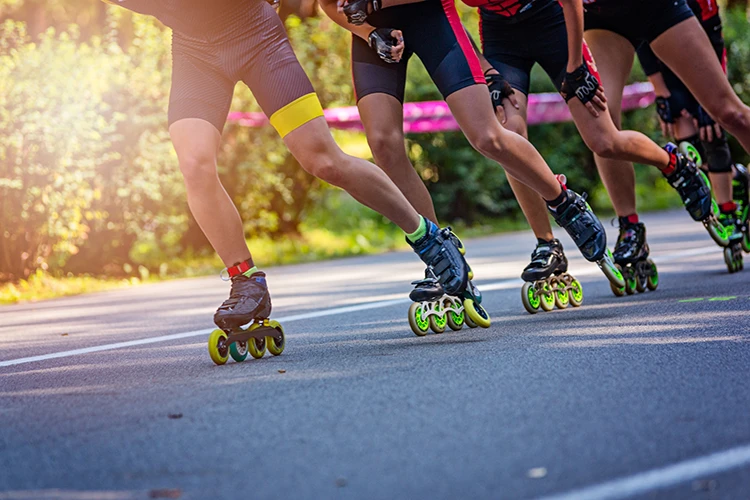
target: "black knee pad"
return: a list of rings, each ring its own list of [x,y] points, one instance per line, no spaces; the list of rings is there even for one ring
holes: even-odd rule
[[[732,171],[733,161],[726,136],[723,132],[720,137],[715,137],[712,142],[702,141],[705,152],[704,162],[708,164],[708,168],[710,172],[719,173],[727,173]]]

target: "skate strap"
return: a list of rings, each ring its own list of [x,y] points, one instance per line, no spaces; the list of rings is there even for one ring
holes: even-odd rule
[[[232,278],[243,274],[251,270],[254,266],[252,260],[249,260],[239,263],[227,268],[227,272],[230,278]]]
[[[721,204],[719,206],[721,213],[728,214],[736,212],[737,208],[738,208],[737,203],[733,201],[729,201]]]

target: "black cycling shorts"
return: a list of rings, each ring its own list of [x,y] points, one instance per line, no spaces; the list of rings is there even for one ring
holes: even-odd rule
[[[367,22],[376,27],[402,30],[406,47],[403,59],[398,63],[386,63],[361,38],[354,36],[352,40],[352,68],[355,96],[357,101],[369,94],[380,93],[391,95],[403,103],[408,61],[412,54],[417,54],[444,98],[457,91],[475,84],[486,84],[478,58],[460,20],[453,0],[428,0],[423,2],[386,8],[368,16]]]
[[[697,116],[699,103],[685,85],[653,52],[647,43],[643,43],[637,50],[638,58],[647,76],[657,73],[661,73],[670,92],[672,103],[676,108],[671,111],[677,114],[684,109],[694,116]],[[717,56],[726,72],[726,49],[722,31],[722,23],[718,14],[708,20],[702,20],[701,24],[706,32]]]
[[[548,75],[559,92],[565,76],[568,58],[567,34],[563,10],[559,3],[553,0],[547,0],[536,3],[520,15],[509,17],[490,12],[484,9],[480,9],[480,31],[482,38],[483,54],[492,65],[513,88],[528,96],[531,70],[535,63],[539,64]],[[590,71],[598,77],[589,49],[584,44],[584,60],[589,66]]]
[[[685,0],[601,0],[591,3],[585,3],[585,30],[606,30],[619,34],[628,40],[637,49],[644,42],[649,43],[674,26],[692,17],[693,13]]]
[[[282,137],[301,125],[322,114],[322,109],[312,86],[293,51],[282,23],[274,9],[264,0],[247,1],[237,12],[233,22],[213,32],[190,36],[174,29],[172,50],[173,58],[173,71],[169,110],[169,124],[188,118],[196,118],[211,122],[221,133],[227,117],[236,83],[242,81],[249,87],[264,112]]]

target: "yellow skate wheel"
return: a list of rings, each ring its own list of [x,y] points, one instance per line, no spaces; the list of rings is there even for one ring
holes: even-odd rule
[[[568,290],[570,303],[573,307],[578,307],[582,305],[584,296],[582,286],[578,280],[574,280],[570,285]]]
[[[488,328],[491,324],[491,320],[488,314],[483,307],[472,299],[464,299],[464,307],[468,323],[469,317],[473,323],[483,328]]]
[[[570,299],[567,287],[563,281],[558,282],[556,287],[554,296],[555,300],[555,304],[558,309],[565,309],[569,305]]]
[[[615,296],[620,297],[624,296],[626,288],[623,284],[623,286],[618,286],[610,281],[610,285],[611,289]],[[615,265],[622,275],[623,271],[622,267],[618,264],[615,264]]]
[[[258,359],[262,358],[265,354],[266,350],[266,342],[265,337],[261,339],[250,339],[248,342],[248,350],[250,354],[253,358]]]
[[[269,326],[273,327],[277,332],[277,336],[266,336],[266,345],[268,350],[272,355],[276,356],[281,355],[285,348],[285,334],[283,328],[279,323],[274,321],[275,322],[270,322]]]
[[[521,293],[522,301],[524,308],[531,314],[535,314],[539,309],[541,300],[536,292],[535,288],[533,283],[526,282],[522,287]]]
[[[541,309],[547,312],[554,310],[555,306],[555,294],[552,288],[549,284],[545,282],[543,286],[542,291],[539,295],[541,300],[540,305]]]
[[[228,337],[226,333],[219,329],[215,329],[210,335],[208,341],[208,348],[209,354],[213,362],[217,365],[224,365],[228,360],[228,348],[226,344]]]
[[[430,328],[430,323],[429,318],[423,318],[423,308],[421,303],[416,302],[411,304],[408,314],[409,323],[414,333],[418,336],[425,336]]]

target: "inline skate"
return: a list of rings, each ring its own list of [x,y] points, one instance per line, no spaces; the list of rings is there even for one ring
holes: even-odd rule
[[[547,207],[558,225],[568,233],[581,252],[584,258],[590,262],[595,262],[606,276],[610,283],[619,287],[624,286],[624,280],[620,270],[615,265],[612,254],[607,248],[606,233],[603,226],[586,201],[586,195],[581,196],[566,187],[566,179],[564,175],[558,175],[557,178],[566,194],[565,201],[555,208]]]
[[[273,308],[267,286],[265,273],[259,271],[247,276],[243,272],[243,263],[228,269],[232,285],[229,298],[219,307],[214,316],[214,322],[219,327],[210,334],[208,341],[209,355],[216,365],[224,365],[230,356],[237,362],[243,362],[249,354],[256,359],[262,358],[267,350],[274,356],[280,355],[285,347],[285,336],[283,328],[279,322],[268,319]]]
[[[646,239],[646,229],[644,224],[639,222],[632,222],[628,217],[619,217],[620,231],[614,254],[614,258],[617,265],[621,270],[625,280],[624,286],[620,287],[611,285],[611,289],[616,296],[630,295],[636,292],[643,293],[646,289],[654,291],[658,287],[659,281],[657,266],[649,257],[649,249]]]
[[[426,264],[425,279],[414,282],[415,287],[410,294],[410,298],[413,302],[408,311],[409,324],[416,335],[423,336],[431,329],[437,334],[445,331],[446,326],[459,331],[465,324],[470,327],[480,326],[487,329],[491,323],[490,317],[481,305],[481,294],[471,281],[473,274],[464,257],[465,249],[460,240],[449,228],[440,229],[433,223],[427,221],[428,231],[426,235],[415,243],[407,241]]]
[[[522,278],[525,282],[521,292],[523,306],[531,314],[535,314],[540,308],[544,311],[551,311],[556,307],[564,310],[569,304],[576,308],[583,303],[583,291],[581,283],[567,272],[568,262],[563,250],[562,244],[556,238],[549,241],[540,240],[531,255],[531,263],[527,265],[522,274]]]
[[[740,164],[734,164],[733,191],[733,198],[738,207],[738,212],[740,219],[743,236],[742,243],[742,248],[746,253],[750,253],[750,186],[750,174],[745,166]]]
[[[725,211],[723,209],[718,218],[719,222],[727,229],[729,236],[728,243],[723,252],[726,265],[729,273],[735,273],[744,269],[743,254],[743,244],[747,233],[744,227],[742,215],[737,204],[732,201],[733,209]]]

